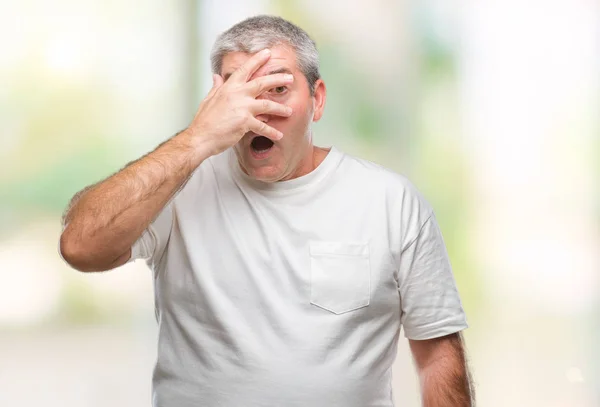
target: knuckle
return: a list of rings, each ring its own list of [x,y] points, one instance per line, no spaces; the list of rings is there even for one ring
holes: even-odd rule
[[[246,76],[248,72],[248,71],[247,67],[244,65],[243,65],[238,68],[238,73],[243,76]]]
[[[243,112],[241,112],[239,108],[235,107],[232,107],[231,110],[232,116],[233,114],[234,121],[238,123],[242,123],[245,121],[246,115],[243,114]]]
[[[264,111],[267,111],[269,109],[270,105],[270,101],[266,99],[263,99],[261,103],[262,103],[262,106],[261,106]]]
[[[261,79],[253,81],[252,90],[255,93],[259,93],[261,90],[263,86],[263,82],[265,82]]]

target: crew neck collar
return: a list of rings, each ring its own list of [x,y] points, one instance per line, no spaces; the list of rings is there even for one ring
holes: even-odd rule
[[[320,164],[310,172],[299,177],[283,181],[273,182],[266,182],[255,179],[250,176],[243,171],[240,166],[237,157],[233,148],[229,148],[228,159],[231,168],[236,179],[260,191],[273,194],[284,193],[290,193],[307,188],[318,183],[330,173],[339,163],[344,155],[334,146],[331,146],[328,153]]]

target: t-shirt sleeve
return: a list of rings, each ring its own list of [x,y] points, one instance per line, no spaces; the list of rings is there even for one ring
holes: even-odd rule
[[[433,211],[431,211],[419,230],[417,235],[407,242],[400,254],[398,274],[398,285],[401,307],[401,322],[404,328],[406,338],[416,340],[431,339],[460,331],[468,327],[466,317],[457,288],[445,244]]]
[[[172,202],[171,202],[163,208],[156,217],[143,232],[141,236],[135,241],[131,248],[131,256],[128,262],[134,261],[138,259],[144,259],[148,265],[156,264],[161,258],[166,248],[170,235],[173,219],[173,211]]]

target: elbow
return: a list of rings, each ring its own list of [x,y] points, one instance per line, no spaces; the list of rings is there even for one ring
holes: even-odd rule
[[[83,244],[80,239],[70,236],[68,232],[66,231],[60,235],[59,250],[59,254],[64,261],[71,267],[76,270],[82,272],[95,272],[106,271],[116,267],[113,261],[103,261],[96,251]]]
[[[86,256],[84,251],[76,238],[69,236],[68,232],[64,231],[60,236],[59,249],[59,254],[64,261],[72,268],[79,271],[84,272],[94,271],[92,265]]]

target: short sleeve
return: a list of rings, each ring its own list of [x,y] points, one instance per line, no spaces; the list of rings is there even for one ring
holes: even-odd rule
[[[416,340],[431,339],[460,331],[468,327],[466,317],[454,278],[445,244],[438,224],[432,211],[422,225],[414,239],[407,244],[400,254],[398,276],[398,285],[401,307],[401,322],[404,327],[406,338]]]
[[[135,241],[131,248],[131,256],[128,262],[134,261],[138,259],[143,259],[150,265],[158,262],[162,256],[166,248],[170,235],[173,219],[173,211],[172,202],[171,202],[163,208],[156,217],[143,232],[141,236]]]

